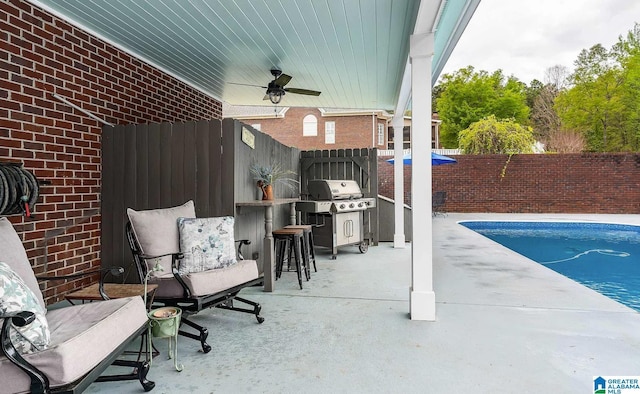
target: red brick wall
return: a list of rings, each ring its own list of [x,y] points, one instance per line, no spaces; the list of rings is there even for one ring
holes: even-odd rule
[[[90,212],[100,208],[101,124],[52,97],[54,92],[109,122],[120,124],[221,118],[221,103],[110,45],[43,11],[22,0],[0,1],[0,162],[21,162],[40,179],[50,181],[51,185],[42,187],[34,221],[15,216],[10,218],[20,235],[37,274],[44,273],[43,241],[46,232],[84,221],[50,242],[48,250],[47,267],[48,274],[68,274],[100,266],[100,215],[85,219]],[[85,280],[63,284],[51,282],[43,286],[47,302],[58,301],[67,290],[86,284]]]
[[[433,190],[443,190],[447,192],[446,211],[453,212],[553,213],[596,213],[635,214],[640,213],[640,154],[569,154],[549,155],[514,155],[507,165],[507,155],[466,155],[454,156],[459,163],[433,167]],[[387,171],[388,163],[379,163],[379,193],[393,199],[393,170]],[[405,182],[411,167],[405,166]]]
[[[391,156],[385,157],[379,155],[378,162],[378,188],[379,194],[394,200],[394,165],[385,161],[392,158]],[[404,203],[410,206],[411,204],[411,166],[404,166]]]
[[[287,110],[284,118],[273,118],[248,120],[241,120],[247,124],[261,124],[260,130],[285,145],[295,147],[301,150],[313,150],[354,148],[375,147],[379,149],[387,149],[388,131],[386,126],[387,122],[375,116],[376,128],[374,137],[372,124],[374,120],[372,115],[334,116],[322,116],[320,111],[316,108],[300,108],[292,107]],[[318,123],[318,131],[317,136],[303,136],[303,118],[308,115],[314,115]],[[328,120],[335,122],[335,144],[325,144],[325,124]],[[385,124],[384,145],[377,145],[377,123]]]

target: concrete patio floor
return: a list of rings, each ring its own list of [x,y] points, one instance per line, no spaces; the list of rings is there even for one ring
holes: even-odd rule
[[[531,220],[586,220],[640,224],[640,218],[632,215],[574,215],[450,214],[433,219],[434,286],[437,302],[437,322],[411,321],[408,316],[411,246],[395,250],[390,243],[383,243],[361,255],[355,247],[341,247],[336,261],[330,260],[328,251],[318,247],[318,272],[299,290],[294,273],[284,273],[273,293],[265,293],[259,288],[244,289],[241,294],[262,304],[265,322],[261,325],[250,315],[215,309],[201,312],[193,319],[209,328],[209,343],[214,349],[208,354],[202,354],[196,341],[179,337],[178,359],[185,367],[181,373],[173,370],[173,361],[166,359],[167,342],[156,342],[163,354],[154,359],[149,378],[157,383],[153,393],[534,393],[545,391],[566,393],[593,392],[593,376],[640,375],[640,314],[610,299],[509,250],[456,223],[460,220]],[[86,391],[92,393],[138,393],[143,391],[137,382],[95,383]]]

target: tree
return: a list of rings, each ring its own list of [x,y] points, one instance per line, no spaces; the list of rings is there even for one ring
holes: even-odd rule
[[[559,130],[551,133],[548,138],[546,146],[546,150],[550,152],[563,153],[578,153],[583,152],[586,146],[586,142],[582,133],[571,131],[559,131]]]
[[[531,128],[516,123],[514,119],[498,120],[493,114],[481,120],[473,123],[466,129],[460,132],[460,146],[466,154],[505,154],[532,153],[535,141],[533,137],[533,132]]]
[[[550,85],[554,87],[557,92],[559,92],[567,88],[569,83],[570,73],[569,69],[567,67],[560,65],[555,65],[550,67],[545,70],[545,85]]]
[[[490,74],[484,70],[476,72],[471,65],[452,74],[445,74],[442,78],[441,86],[438,91],[440,96],[436,103],[436,108],[442,122],[441,129],[441,143],[448,148],[458,148],[458,134],[473,123],[491,115],[499,119],[513,118],[517,122],[524,124],[528,123],[529,109],[526,104],[526,85],[513,77],[505,78],[500,70]]]
[[[554,107],[558,112],[564,128],[583,132],[587,142],[587,149],[593,151],[640,151],[640,103],[640,27],[637,23],[625,38],[620,36],[618,42],[608,51],[599,44],[593,46],[588,50],[582,50],[574,63],[576,68],[570,79],[573,87],[560,93]]]
[[[561,131],[561,121],[554,107],[556,96],[568,87],[568,82],[570,74],[568,68],[561,65],[556,65],[545,69],[545,85],[536,80],[532,81],[532,88],[534,82],[540,83],[541,87],[537,88],[537,93],[530,104],[531,112],[531,123],[533,127],[535,139],[549,145],[550,136]]]
[[[534,79],[526,89],[526,103],[529,108],[532,109],[534,105],[535,100],[540,93],[540,91],[544,88],[544,84],[538,80]]]
[[[558,94],[558,91],[553,84],[546,84],[540,91],[534,101],[531,111],[531,122],[534,130],[534,134],[537,139],[547,144],[549,136],[561,128],[561,121],[554,107],[555,100]]]

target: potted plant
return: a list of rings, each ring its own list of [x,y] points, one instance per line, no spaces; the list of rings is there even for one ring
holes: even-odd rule
[[[257,186],[263,191],[263,200],[274,200],[273,187],[276,183],[284,185],[294,190],[298,181],[290,176],[298,175],[293,171],[284,169],[280,163],[272,163],[271,165],[265,166],[255,163],[250,166],[250,172],[257,183]]]

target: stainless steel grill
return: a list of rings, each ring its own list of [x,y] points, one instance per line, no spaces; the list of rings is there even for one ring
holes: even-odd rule
[[[358,245],[361,253],[366,253],[369,245],[369,240],[364,238],[363,222],[364,224],[363,212],[369,208],[375,207],[375,198],[365,198],[357,182],[352,180],[311,180],[308,184],[308,190],[309,200],[296,203],[296,209],[307,214],[307,222],[314,225],[313,232],[315,245],[328,247],[332,249],[332,260],[337,257],[337,247],[348,245]]]

